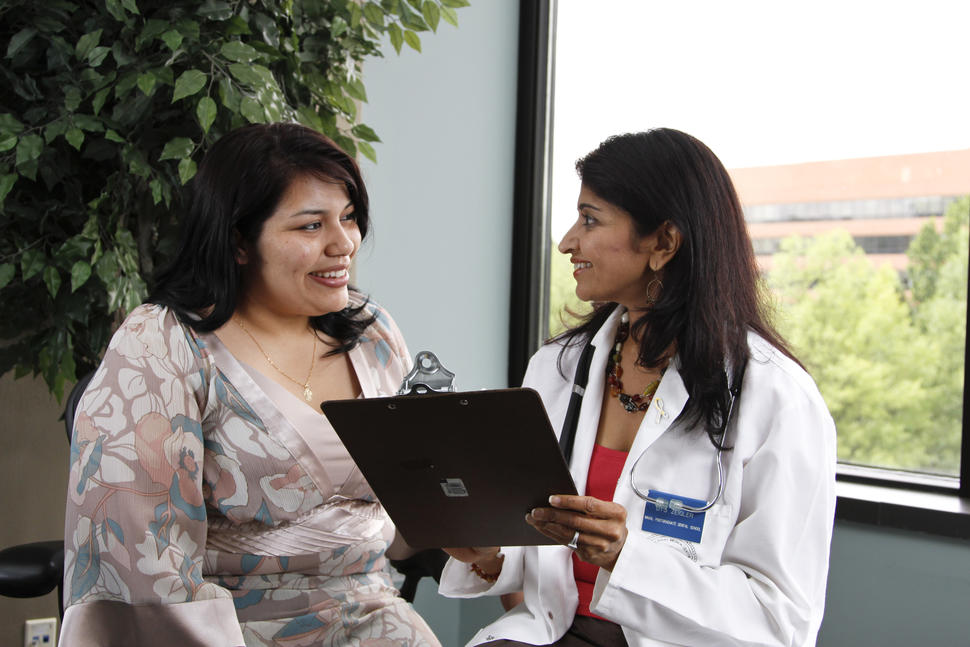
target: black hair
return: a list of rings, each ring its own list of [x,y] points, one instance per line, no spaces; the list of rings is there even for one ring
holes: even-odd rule
[[[348,192],[362,240],[369,229],[368,196],[358,165],[330,138],[302,125],[292,123],[249,124],[230,132],[216,142],[206,154],[192,183],[190,206],[181,221],[181,237],[176,257],[157,274],[148,302],[170,307],[183,323],[200,332],[213,331],[227,322],[237,308],[242,282],[242,270],[235,257],[240,239],[255,246],[265,222],[275,210],[291,182],[300,176],[311,175],[326,181],[342,184]],[[340,311],[309,318],[311,326],[337,340],[338,344],[330,353],[342,352],[354,347],[365,329],[374,322],[375,316],[367,310],[364,304],[348,306]]]
[[[630,213],[638,235],[647,237],[668,221],[682,233],[682,246],[663,268],[663,288],[656,302],[647,307],[645,293],[643,310],[630,313],[632,338],[640,339],[637,364],[647,367],[661,367],[671,346],[675,345],[689,398],[680,418],[691,427],[701,422],[715,446],[722,447],[717,435],[730,404],[724,366],[743,367],[751,356],[746,335],[752,330],[793,360],[798,361],[770,322],[768,307],[740,202],[727,170],[713,152],[696,138],[677,130],[662,128],[645,132],[612,136],[575,164],[583,185],[602,199]],[[616,303],[599,303],[583,321],[556,338],[565,348],[589,340],[611,314]]]

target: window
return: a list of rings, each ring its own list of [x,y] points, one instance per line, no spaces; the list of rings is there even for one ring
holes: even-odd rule
[[[579,184],[572,163],[611,134],[667,126],[690,132],[710,146],[733,174],[765,281],[775,293],[778,326],[817,381],[839,428],[840,479],[960,495],[969,512],[970,466],[965,390],[970,189],[970,130],[964,117],[970,89],[963,81],[970,71],[963,44],[970,4],[933,1],[904,6],[857,3],[782,3],[770,2],[682,4],[613,0],[591,3],[564,0],[560,2],[523,2],[515,247],[510,382],[520,381],[528,355],[562,324],[563,305],[581,309],[574,296],[570,266],[554,246],[574,219]]]

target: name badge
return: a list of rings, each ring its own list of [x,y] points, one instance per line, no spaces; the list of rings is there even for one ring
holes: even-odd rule
[[[688,498],[650,489],[649,494],[650,498],[658,499],[657,503],[646,501],[643,519],[642,530],[696,543],[700,543],[703,530],[706,512],[691,512],[683,509],[681,505],[685,504],[692,507],[702,507],[706,505],[706,501]]]

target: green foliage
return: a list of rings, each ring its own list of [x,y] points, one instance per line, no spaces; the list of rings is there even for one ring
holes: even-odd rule
[[[818,383],[837,425],[839,458],[845,462],[948,474],[959,473],[967,298],[967,259],[970,215],[970,199],[964,198],[948,208],[941,233],[929,223],[910,244],[908,274],[914,288],[907,292],[894,269],[874,266],[846,232],[836,232],[811,239],[787,238],[775,258],[769,280],[781,306],[779,327]]]
[[[0,203],[3,209],[0,242],[0,296],[6,308],[0,324],[0,373],[40,373],[59,398],[65,384],[97,364],[116,320],[146,297],[146,279],[173,248],[176,218],[183,206],[180,187],[193,177],[203,150],[225,132],[249,122],[298,121],[332,136],[348,153],[376,159],[373,143],[381,141],[372,129],[358,122],[357,102],[367,100],[360,67],[367,56],[380,56],[379,41],[387,33],[398,52],[404,43],[420,51],[419,32],[436,29],[441,18],[457,26],[456,8],[469,4],[464,0],[265,0],[149,2],[145,0],[9,0],[0,7],[0,72],[5,90],[0,98]]]

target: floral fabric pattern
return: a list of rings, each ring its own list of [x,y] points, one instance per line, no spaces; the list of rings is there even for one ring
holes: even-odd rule
[[[138,645],[173,644],[164,627],[179,625],[179,643],[232,646],[391,645],[438,645],[428,626],[398,595],[386,573],[384,553],[393,535],[393,526],[325,418],[304,405],[290,407],[229,353],[214,334],[196,334],[165,307],[146,304],[134,310],[114,336],[81,401],[74,425],[65,537],[65,612],[61,645],[130,644],[132,636],[121,636],[108,625],[135,627]],[[365,397],[394,393],[411,362],[399,331],[384,310],[369,304],[377,319],[349,355]],[[230,627],[213,640],[213,626]],[[139,627],[160,626],[142,636]],[[155,620],[146,624],[146,608]]]

